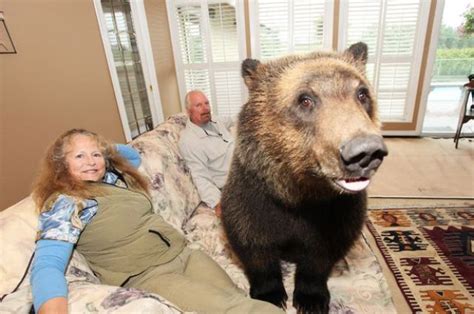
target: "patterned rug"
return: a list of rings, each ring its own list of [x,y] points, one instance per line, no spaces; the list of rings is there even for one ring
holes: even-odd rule
[[[376,244],[390,271],[393,275],[399,290],[412,312],[433,313],[474,313],[474,208],[412,208],[408,209],[382,209],[370,210],[368,214],[369,220],[367,224],[368,229],[374,238]]]

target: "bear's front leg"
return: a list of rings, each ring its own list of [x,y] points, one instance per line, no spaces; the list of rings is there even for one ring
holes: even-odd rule
[[[241,255],[241,261],[244,266],[246,274],[250,284],[250,296],[253,298],[269,302],[286,310],[286,302],[288,298],[283,283],[280,262],[281,261],[270,253],[257,252],[252,248],[247,251],[243,259]]]
[[[308,258],[308,260],[297,264],[297,267],[295,275],[295,287],[293,297],[293,306],[297,309],[298,313],[329,313],[330,298],[330,294],[328,289],[327,282],[330,273],[331,267],[325,263],[325,265],[316,265],[313,259]]]

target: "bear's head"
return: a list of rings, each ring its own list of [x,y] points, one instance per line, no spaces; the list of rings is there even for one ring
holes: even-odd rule
[[[318,52],[300,56],[289,56],[264,63],[251,59],[245,60],[242,65],[242,76],[249,90],[249,100],[243,107],[239,116],[238,134],[235,155],[243,165],[267,182],[279,197],[293,203],[311,194],[358,193],[366,188],[370,179],[387,153],[380,131],[380,123],[377,116],[377,102],[372,88],[365,75],[365,67],[367,60],[367,46],[363,43],[356,43],[342,53]]]

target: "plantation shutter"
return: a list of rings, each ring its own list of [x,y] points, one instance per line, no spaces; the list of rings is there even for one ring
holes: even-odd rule
[[[241,62],[245,57],[245,39],[243,17],[243,3],[239,0],[232,1],[220,0],[212,0],[208,1],[200,0],[168,0],[167,2],[174,54],[178,76],[180,92],[182,99],[189,90],[199,89],[206,93],[211,103],[213,113],[223,116],[233,116],[237,114],[246,97],[246,93],[240,73]]]
[[[418,0],[346,0],[341,3],[341,47],[345,48],[354,43],[360,41],[367,43],[369,47],[369,59],[366,73],[376,89],[378,99],[380,116],[383,122],[408,122],[412,119],[421,63],[423,44],[423,36],[426,31],[429,9],[429,2]]]
[[[253,56],[258,59],[264,60],[274,58],[291,53],[303,53],[323,49],[330,49],[332,45],[332,31],[333,9],[332,1],[322,0],[255,0],[250,2],[250,16],[252,51]]]

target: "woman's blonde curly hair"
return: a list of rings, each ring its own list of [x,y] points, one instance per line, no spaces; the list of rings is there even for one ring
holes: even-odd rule
[[[66,150],[75,135],[85,135],[96,141],[104,157],[107,170],[116,170],[121,173],[130,188],[140,190],[148,194],[148,183],[146,179],[118,153],[114,146],[108,142],[101,136],[93,132],[83,129],[71,129],[61,135],[50,145],[42,162],[39,173],[33,186],[33,196],[39,212],[50,210],[44,206],[47,200],[54,194],[65,194],[83,199],[92,198],[103,194],[99,185],[89,183],[89,182],[77,180],[70,175],[66,158]]]

